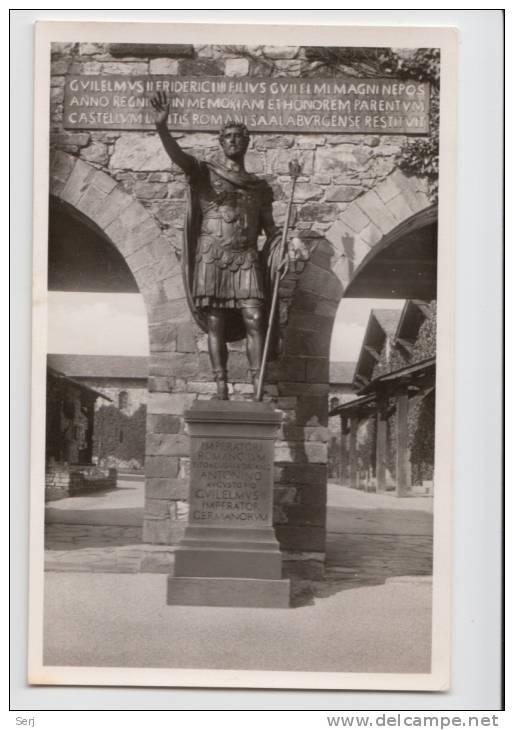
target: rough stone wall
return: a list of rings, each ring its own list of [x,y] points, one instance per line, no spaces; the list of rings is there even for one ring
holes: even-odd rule
[[[213,389],[205,336],[192,323],[185,299],[179,264],[185,203],[185,182],[182,173],[170,163],[155,132],[107,131],[64,131],[62,123],[65,74],[155,74],[251,76],[312,76],[316,69],[302,48],[189,46],[165,46],[155,58],[154,49],[87,43],[54,44],[52,49],[51,114],[52,179],[51,192],[91,220],[124,255],[145,299],[149,321],[150,361],[146,465],[146,502],[143,540],[150,542],[175,542],[180,535],[187,491],[188,443],[181,412],[197,398],[210,398]],[[396,157],[405,138],[397,135],[307,134],[254,134],[247,156],[248,169],[268,179],[275,193],[274,212],[278,225],[283,221],[289,187],[288,162],[296,156],[304,167],[295,195],[292,233],[303,235],[308,262],[295,268],[283,282],[281,293],[282,357],[269,368],[266,394],[285,415],[276,449],[275,524],[283,548],[300,563],[311,566],[324,557],[327,454],[328,359],[333,320],[342,292],[360,261],[382,237],[404,219],[428,205],[426,180],[406,176],[397,168]],[[232,398],[250,397],[243,345],[234,345],[229,357],[229,379]],[[182,148],[208,160],[219,154],[216,134],[203,133],[176,133]]]
[[[51,460],[47,462],[45,470],[45,501],[51,501],[67,497],[69,496],[70,474],[69,465],[65,462],[58,462]]]

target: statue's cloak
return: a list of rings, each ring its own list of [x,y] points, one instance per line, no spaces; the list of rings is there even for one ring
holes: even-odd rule
[[[202,221],[202,213],[198,197],[197,186],[189,182],[187,189],[187,201],[184,226],[184,241],[182,261],[182,271],[185,290],[190,310],[196,322],[203,332],[207,332],[206,312],[197,307],[192,296],[192,288],[197,245]],[[263,248],[259,255],[264,276],[265,288],[265,306],[267,313],[266,320],[269,321],[269,313],[268,309],[271,302],[271,296],[273,280],[277,272],[281,234],[281,230],[275,229],[267,238]],[[213,162],[199,163],[207,166],[212,172],[236,186],[241,188],[251,190],[268,184],[252,174],[229,170]],[[240,310],[236,309],[227,309],[225,339],[230,342],[242,339],[246,336],[246,331]],[[273,359],[273,351],[270,358]]]

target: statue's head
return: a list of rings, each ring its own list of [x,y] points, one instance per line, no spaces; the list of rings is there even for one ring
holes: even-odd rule
[[[245,154],[249,144],[250,138],[250,134],[246,125],[237,122],[227,121],[220,130],[219,135],[219,142],[226,156],[230,159],[235,159],[239,158]]]

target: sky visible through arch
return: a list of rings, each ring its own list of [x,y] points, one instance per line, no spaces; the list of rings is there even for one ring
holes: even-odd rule
[[[54,354],[149,355],[146,311],[141,294],[96,293],[86,292],[61,292],[49,291],[48,296],[48,352]],[[370,310],[374,308],[401,309],[405,300],[367,299],[343,299],[340,304],[334,325],[331,344],[331,361],[355,361],[358,356]]]

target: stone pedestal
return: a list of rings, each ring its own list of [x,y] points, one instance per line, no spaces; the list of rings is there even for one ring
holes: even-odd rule
[[[191,441],[190,507],[188,525],[176,551],[174,575],[168,578],[168,605],[252,606],[257,607],[289,607],[289,581],[281,579],[282,567],[281,554],[272,524],[274,440],[281,416],[267,404],[252,402],[213,401],[196,401],[185,414]]]

